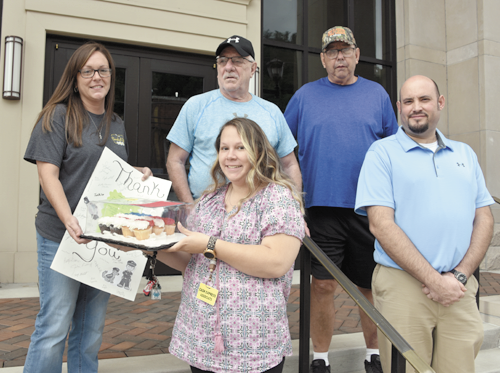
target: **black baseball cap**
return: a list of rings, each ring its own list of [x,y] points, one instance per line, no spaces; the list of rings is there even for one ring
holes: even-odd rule
[[[251,42],[247,39],[237,35],[233,35],[227,39],[222,42],[218,47],[216,51],[216,56],[220,55],[224,48],[230,46],[234,47],[239,54],[243,57],[250,56],[255,59],[255,55],[253,47]]]

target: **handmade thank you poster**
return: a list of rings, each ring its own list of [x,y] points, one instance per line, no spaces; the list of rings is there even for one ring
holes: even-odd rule
[[[142,174],[107,148],[105,148],[77,206],[74,214],[85,233],[92,233],[97,234],[97,232],[85,232],[87,226],[97,231],[103,226],[102,222],[113,214],[121,217],[133,213],[135,217],[149,211],[143,205],[149,206],[152,201],[166,201],[171,187],[170,181],[153,177],[149,177],[146,181],[142,181]],[[94,240],[86,244],[78,245],[66,231],[50,268],[69,277],[101,290],[129,300],[134,300],[138,290],[147,259],[140,250],[125,252],[114,248],[101,241]],[[158,225],[164,226],[182,213],[179,205],[168,203],[168,214],[175,214],[173,218],[159,216],[155,217]],[[147,240],[151,242],[156,240],[162,242],[163,246],[168,237],[164,227],[164,232],[157,231],[148,235]],[[139,241],[146,240],[145,235],[142,231],[149,231],[149,227],[143,229],[142,225],[138,224],[142,234],[139,239],[131,236],[130,240]],[[113,229],[117,237],[123,234],[121,227]],[[113,202],[117,200],[121,201],[118,209]],[[87,219],[91,219],[92,223],[87,224]],[[173,233],[168,239],[172,241]],[[155,212],[159,215],[157,207]]]

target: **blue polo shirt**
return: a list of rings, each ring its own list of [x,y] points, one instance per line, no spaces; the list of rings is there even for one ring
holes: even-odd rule
[[[435,153],[423,147],[406,135],[401,126],[395,135],[375,142],[367,152],[361,171],[357,189],[355,208],[356,213],[366,215],[365,206],[386,206],[395,210],[395,222],[405,233],[428,262],[439,272],[446,272],[456,267],[463,258],[469,248],[476,209],[495,203],[485,185],[485,181],[475,153],[468,145],[447,139],[437,129],[438,147]],[[386,266],[401,269],[385,252],[376,239],[374,258],[377,263]]]

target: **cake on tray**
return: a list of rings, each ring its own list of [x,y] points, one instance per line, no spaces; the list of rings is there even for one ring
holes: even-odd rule
[[[148,250],[158,250],[170,247],[186,236],[178,231],[177,225],[178,221],[185,226],[188,211],[187,204],[181,202],[165,201],[155,201],[140,199],[129,199],[93,201],[88,201],[86,225],[83,238]]]

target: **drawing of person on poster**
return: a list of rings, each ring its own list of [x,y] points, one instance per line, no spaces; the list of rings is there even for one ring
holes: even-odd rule
[[[122,272],[122,277],[120,283],[116,286],[120,287],[124,287],[126,290],[130,290],[129,286],[133,272],[136,266],[135,262],[131,260],[129,260],[126,266],[126,270]]]
[[[87,197],[84,197],[84,201],[87,206],[87,208],[91,217],[95,220],[98,218],[98,213],[97,206],[93,203],[91,203]]]

